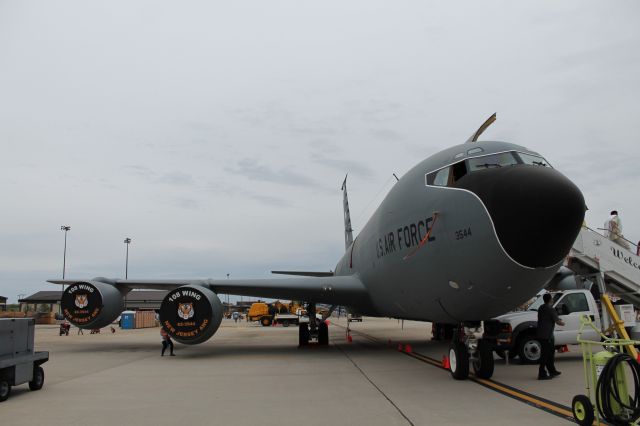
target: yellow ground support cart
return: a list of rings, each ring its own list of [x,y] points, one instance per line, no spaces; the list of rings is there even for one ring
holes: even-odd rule
[[[575,420],[581,425],[592,425],[595,419],[599,425],[602,419],[614,425],[637,425],[640,418],[640,365],[634,357],[624,352],[626,347],[630,353],[636,354],[635,345],[640,345],[640,342],[625,338],[621,339],[608,337],[596,327],[590,317],[585,315],[581,319],[581,328],[577,339],[581,346],[583,357],[586,395],[576,395],[572,402],[572,409]],[[586,326],[596,330],[601,337],[602,341],[582,340],[582,332]]]

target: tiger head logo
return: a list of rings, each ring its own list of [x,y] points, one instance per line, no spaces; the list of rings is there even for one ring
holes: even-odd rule
[[[193,317],[194,315],[193,303],[178,303],[178,315],[181,319],[187,320]]]
[[[88,295],[86,294],[76,294],[75,297],[75,304],[79,309],[85,308],[88,304]]]

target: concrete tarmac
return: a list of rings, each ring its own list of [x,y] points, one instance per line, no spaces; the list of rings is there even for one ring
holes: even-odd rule
[[[36,334],[37,350],[50,350],[50,361],[45,364],[45,385],[41,391],[31,392],[26,385],[15,387],[9,400],[0,404],[1,423],[9,425],[105,425],[120,424],[153,425],[221,424],[230,425],[427,425],[494,424],[544,425],[569,424],[567,420],[469,381],[454,381],[448,372],[398,352],[395,347],[398,342],[410,343],[414,351],[440,360],[447,351],[446,343],[429,341],[430,324],[398,320],[365,318],[364,323],[352,323],[353,330],[377,338],[377,343],[354,332],[352,344],[345,339],[345,321],[332,319],[329,347],[297,348],[297,327],[262,327],[258,325],[224,320],[217,334],[206,343],[196,346],[176,345],[176,357],[160,357],[161,342],[158,329],[119,330],[113,335],[105,328],[100,335],[78,335],[73,327],[70,336],[58,336],[58,327],[38,326]],[[568,406],[576,393],[584,393],[581,355],[575,352],[559,355],[557,364],[564,374],[555,380],[536,381],[537,367],[497,362],[494,379]]]

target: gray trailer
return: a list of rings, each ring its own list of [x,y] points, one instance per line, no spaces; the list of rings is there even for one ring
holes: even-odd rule
[[[27,319],[0,319],[0,402],[5,401],[10,395],[12,386],[28,383],[31,390],[38,390],[42,388],[44,381],[44,370],[40,365],[49,360],[49,352],[34,352],[35,319],[25,318]]]

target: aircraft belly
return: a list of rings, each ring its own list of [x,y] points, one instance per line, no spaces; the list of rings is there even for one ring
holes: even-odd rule
[[[560,264],[550,268],[531,269],[517,264],[503,250],[496,236],[492,222],[485,208],[477,197],[466,191],[427,187],[424,202],[419,209],[392,215],[399,219],[394,223],[379,223],[379,237],[360,242],[374,251],[369,256],[372,266],[362,273],[371,290],[373,304],[381,315],[411,319],[444,322],[453,322],[488,319],[506,312],[528,300],[553,276]],[[429,220],[437,210],[438,215],[432,222],[431,239],[420,247],[411,240],[412,223],[419,229],[426,230],[419,222]],[[389,236],[392,232],[396,250],[389,250]]]

